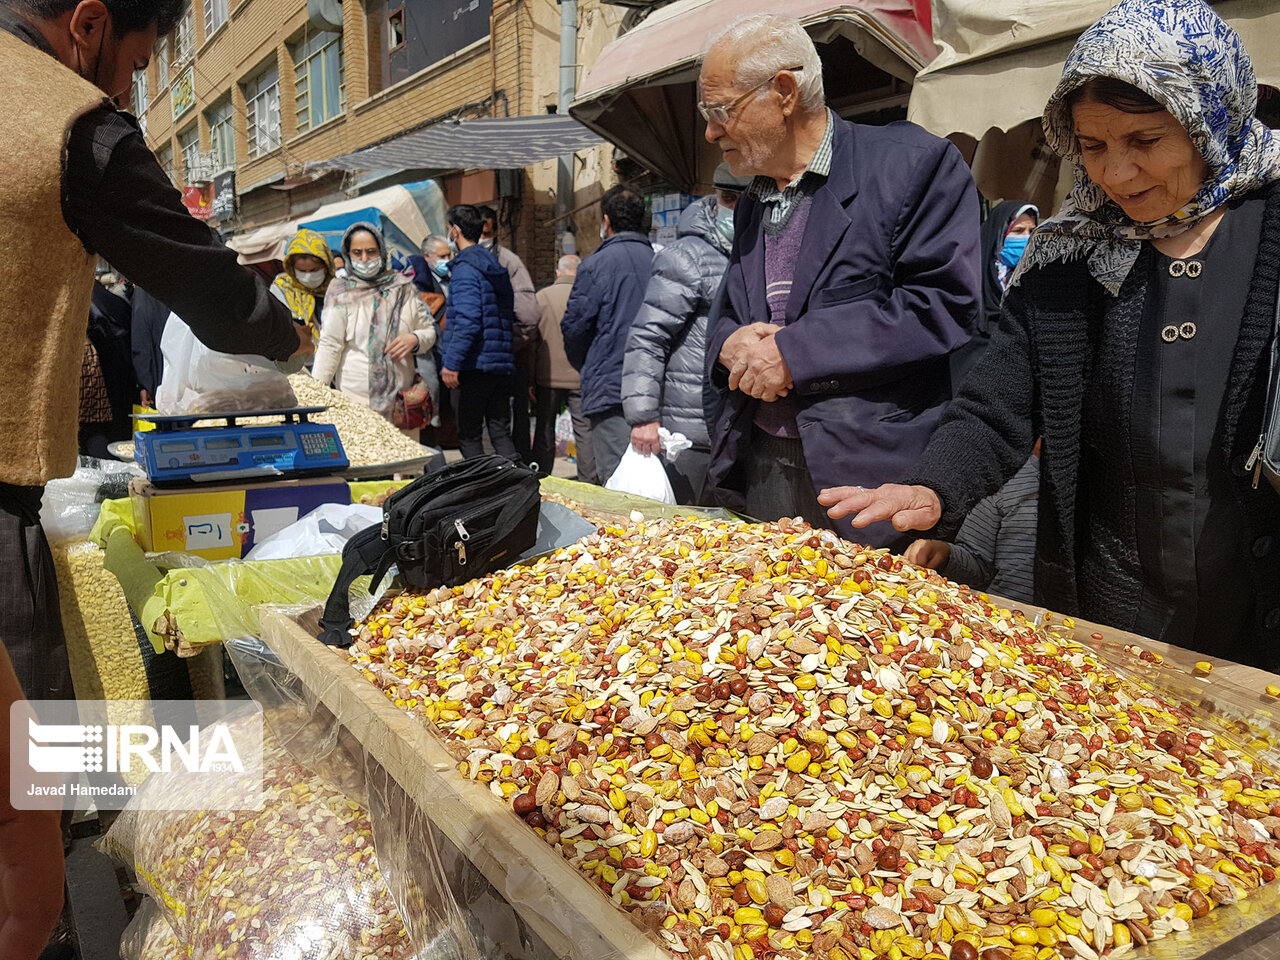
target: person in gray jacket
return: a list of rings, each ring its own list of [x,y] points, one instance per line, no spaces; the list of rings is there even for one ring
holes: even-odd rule
[[[733,237],[733,211],[739,195],[750,183],[750,177],[735,177],[726,163],[719,164],[714,175],[715,194],[695,201],[681,214],[677,239],[664,247],[654,257],[644,301],[632,324],[624,360],[622,390],[624,416],[631,427],[631,443],[639,453],[660,454],[658,426],[686,436],[694,444],[666,467],[678,504],[712,504],[702,496],[709,459],[709,437],[704,415],[705,355],[708,318],[726,268]]]

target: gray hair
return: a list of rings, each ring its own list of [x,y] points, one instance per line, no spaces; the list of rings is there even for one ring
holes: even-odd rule
[[[439,235],[431,234],[426,237],[422,242],[421,249],[424,254],[428,251],[441,247],[448,249],[449,244],[447,239]]]
[[[713,36],[705,52],[723,44],[736,51],[735,85],[740,89],[746,90],[763,83],[779,71],[798,66],[803,67],[796,76],[800,108],[808,113],[821,110],[825,100],[821,62],[814,43],[797,18],[776,14],[756,14],[741,17]]]
[[[561,257],[557,263],[557,272],[564,274],[576,274],[580,263],[580,257],[576,255],[570,254]]]

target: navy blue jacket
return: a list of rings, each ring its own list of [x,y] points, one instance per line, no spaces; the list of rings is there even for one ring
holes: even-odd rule
[[[876,486],[911,472],[952,396],[948,355],[970,339],[980,307],[979,206],[971,174],[956,147],[907,122],[871,126],[836,120],[830,178],[815,193],[786,311],[787,325],[776,334],[776,343],[791,373],[800,408],[796,418],[815,491],[838,485]],[[719,391],[721,403],[713,424],[708,482],[719,501],[731,509],[744,510],[744,467],[758,401],[728,387],[728,371],[717,361],[727,338],[742,325],[768,321],[761,204],[744,193],[736,208],[736,232],[719,315],[712,318],[707,357],[709,380]],[[902,536],[886,522],[856,531],[843,519],[838,526],[842,535],[863,543],[885,545]]]
[[[570,362],[581,374],[581,410],[584,415],[605,414],[612,410],[622,415],[621,384],[624,354],[632,322],[643,302],[650,275],[653,251],[646,236],[636,232],[623,232],[606,239],[596,251],[581,262],[561,324],[566,354]]]
[[[443,349],[443,368],[457,372],[473,370],[496,374],[515,374],[512,333],[514,317],[514,295],[509,275],[492,253],[477,244],[460,251],[452,260]]]

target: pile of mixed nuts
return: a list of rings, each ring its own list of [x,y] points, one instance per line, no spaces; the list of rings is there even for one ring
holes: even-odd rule
[[[1088,650],[883,551],[858,548],[796,520],[763,525],[680,518],[607,529],[526,568],[513,568],[459,587],[388,599],[357,630],[351,661],[398,706],[435,724],[467,777],[484,783],[615,902],[655,932],[673,953],[722,960],[770,957],[864,960],[887,957],[1005,960],[1113,956],[1174,931],[1274,877],[1280,858],[1280,788],[1251,761],[1200,721],[1105,668]]]

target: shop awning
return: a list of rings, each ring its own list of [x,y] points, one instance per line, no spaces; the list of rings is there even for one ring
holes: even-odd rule
[[[382,168],[429,168],[442,170],[473,169],[513,169],[594,147],[602,142],[601,137],[570,117],[549,114],[526,117],[486,118],[442,122],[333,159],[307,165],[309,169],[368,170]]]
[[[1006,131],[1040,117],[1077,36],[1114,4],[1114,0],[1025,0],[997,3],[986,0],[935,0],[934,35],[940,49],[938,57],[916,76],[910,99],[909,119],[942,137],[961,133],[979,141],[991,129]],[[1213,7],[1240,33],[1253,59],[1259,82],[1280,87],[1280,6],[1272,0],[1224,0]]]
[[[283,259],[286,246],[298,229],[305,227],[318,229],[326,235],[332,249],[338,249],[343,231],[352,223],[363,220],[373,222],[386,230],[389,244],[413,253],[429,233],[444,234],[446,208],[442,190],[434,180],[425,180],[384,188],[350,199],[323,205],[308,215],[260,227],[231,237],[227,242],[239,255],[240,263],[252,263]]]
[[[654,11],[641,23],[606,46],[582,80],[570,112],[575,117],[678,186],[690,189],[697,180],[697,159],[704,126],[695,109],[698,62],[708,39],[719,29],[741,16],[780,9],[776,0],[680,0]],[[913,0],[857,0],[840,4],[827,0],[789,0],[784,11],[800,19],[820,46],[841,36],[850,41],[859,56],[892,76],[908,82],[935,54],[928,23],[928,4]]]
[[[287,244],[297,230],[297,221],[286,221],[266,225],[236,234],[227,239],[227,245],[238,253],[240,262],[246,264],[283,260]]]

